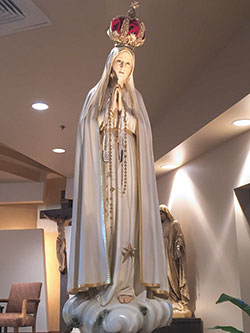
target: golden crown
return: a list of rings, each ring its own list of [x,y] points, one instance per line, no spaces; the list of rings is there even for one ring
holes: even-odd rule
[[[108,30],[107,31],[108,36],[109,34],[110,39],[114,41],[115,45],[119,45],[126,46],[134,48],[143,45],[145,41],[145,26],[143,22],[140,22],[138,18],[136,18],[136,10],[139,6],[139,3],[136,1],[132,2],[128,11],[128,16],[126,17],[122,16],[114,18],[111,22]]]

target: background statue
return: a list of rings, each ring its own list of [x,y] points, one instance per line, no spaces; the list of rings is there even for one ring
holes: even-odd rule
[[[67,219],[63,218],[61,214],[57,214],[55,217],[51,216],[49,216],[45,213],[41,211],[41,218],[45,218],[49,220],[57,223],[57,227],[58,233],[56,243],[56,252],[59,265],[59,271],[63,274],[65,274],[67,269],[66,264],[66,246],[65,231],[65,227],[67,226],[71,226],[71,222],[72,222],[71,218]]]
[[[71,224],[71,218],[70,220],[66,220],[60,216],[57,216],[54,220],[57,224],[58,234],[56,243],[56,247],[57,257],[59,264],[59,271],[64,274],[66,271],[66,247],[65,230],[65,226],[70,226]]]
[[[137,4],[132,3],[128,17],[117,17],[110,23],[109,36],[117,43],[108,56],[101,79],[89,93],[85,101],[79,122],[77,138],[74,183],[74,195],[72,225],[72,233],[68,287],[69,293],[80,293],[87,298],[95,298],[103,307],[115,300],[124,303],[129,303],[149,288],[156,294],[168,294],[168,286],[164,245],[162,234],[155,177],[151,129],[147,113],[141,94],[135,89],[133,75],[135,64],[135,56],[132,48],[143,44],[145,37],[145,26],[134,17]]]
[[[160,213],[161,217],[164,241],[165,248],[167,260],[167,272],[169,284],[169,299],[172,303],[174,312],[173,317],[192,317],[192,312],[188,309],[187,305],[190,299],[186,276],[186,252],[185,245],[184,236],[182,232],[180,224],[172,215],[166,205],[160,205]]]
[[[56,249],[57,257],[59,265],[59,271],[63,274],[67,273],[66,252],[65,226],[71,226],[72,218],[72,200],[65,199],[65,190],[61,190],[61,209],[56,209],[40,210],[40,219],[47,219],[53,221],[57,223],[57,227],[58,233],[56,244]]]

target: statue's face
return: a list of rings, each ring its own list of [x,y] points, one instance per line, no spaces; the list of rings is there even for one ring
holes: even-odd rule
[[[166,221],[169,221],[165,212],[161,210],[160,211],[160,215],[161,221],[162,223]]]
[[[123,51],[117,55],[113,63],[113,69],[115,72],[117,76],[118,80],[118,84],[122,85],[121,86],[125,83],[129,76],[132,70],[133,62],[132,58],[130,54],[130,53],[125,50],[126,51]]]

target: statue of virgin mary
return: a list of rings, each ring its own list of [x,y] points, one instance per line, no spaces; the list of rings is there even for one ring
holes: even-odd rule
[[[74,195],[71,246],[69,268],[68,291],[73,294],[81,293],[89,298],[95,297],[101,306],[105,306],[115,299],[122,303],[129,303],[144,291],[154,291],[150,294],[168,294],[168,286],[165,255],[158,201],[153,156],[151,128],[146,109],[141,95],[134,86],[133,74],[135,65],[134,47],[142,45],[145,39],[145,27],[135,16],[136,3],[132,3],[128,17],[118,17],[112,21],[109,30],[110,37],[117,43],[108,56],[101,79],[89,93],[84,103],[79,122],[77,137],[74,180]]]

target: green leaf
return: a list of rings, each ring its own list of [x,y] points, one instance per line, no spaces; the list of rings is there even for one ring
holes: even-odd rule
[[[216,304],[221,303],[228,301],[234,304],[240,308],[250,316],[250,305],[249,305],[240,299],[233,297],[223,293],[216,302]]]
[[[231,326],[216,326],[212,328],[208,328],[209,330],[220,329],[227,332],[236,333],[244,333],[244,332],[237,329]]]

